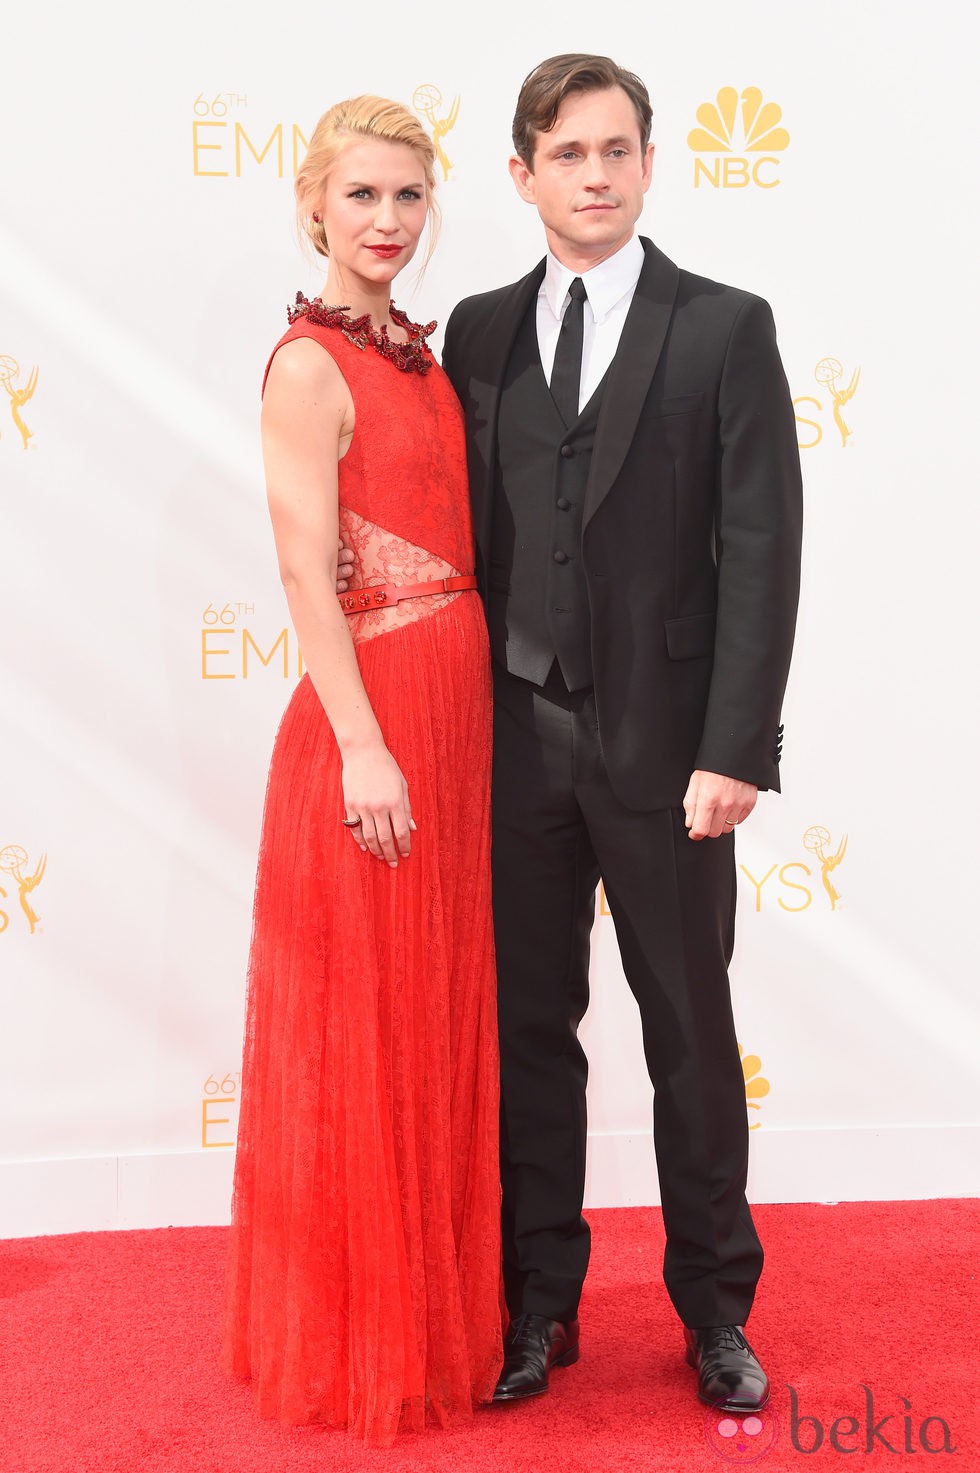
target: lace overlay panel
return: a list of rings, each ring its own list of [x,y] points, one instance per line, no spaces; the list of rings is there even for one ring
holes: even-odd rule
[[[356,558],[352,589],[387,583],[403,585],[430,581],[458,574],[460,570],[426,550],[365,519],[349,508],[341,506],[339,519],[341,536]],[[435,594],[406,599],[387,607],[347,615],[353,642],[358,644],[394,629],[433,615],[455,599],[467,595],[458,592]]]

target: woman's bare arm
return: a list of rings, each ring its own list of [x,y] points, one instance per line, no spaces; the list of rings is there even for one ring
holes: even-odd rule
[[[299,338],[283,346],[275,356],[267,379],[262,414],[262,440],[268,498],[282,581],[307,670],[338,742],[343,764],[343,785],[347,816],[362,818],[364,827],[351,830],[357,842],[393,865],[409,854],[412,823],[406,781],[386,746],[363,685],[346,620],[336,596],[339,537],[338,462],[354,431],[354,407],[347,384],[331,356],[312,339]]]

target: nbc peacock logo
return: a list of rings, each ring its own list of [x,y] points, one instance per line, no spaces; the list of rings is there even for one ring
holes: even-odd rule
[[[766,1097],[770,1092],[770,1082],[761,1074],[762,1066],[761,1058],[753,1054],[744,1054],[742,1047],[739,1043],[738,1048],[745,1087],[746,1105],[748,1110],[760,1110],[759,1100]],[[757,1120],[748,1127],[757,1130],[761,1122]]]
[[[702,102],[696,113],[698,125],[688,135],[688,146],[697,156],[694,163],[694,185],[697,189],[703,181],[714,188],[743,188],[753,185],[767,190],[779,184],[779,156],[790,144],[790,135],[782,123],[782,110],[779,104],[765,101],[761,89],[752,85],[739,92],[734,86],[720,88],[714,102]],[[714,155],[710,160],[699,156]]]

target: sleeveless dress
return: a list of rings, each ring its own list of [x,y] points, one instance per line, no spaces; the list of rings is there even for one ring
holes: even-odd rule
[[[225,1325],[225,1361],[234,1375],[251,1380],[259,1412],[289,1423],[322,1422],[349,1429],[368,1443],[389,1445],[399,1429],[462,1420],[491,1397],[501,1362],[497,1039],[489,865],[490,674],[485,624],[478,594],[466,592],[414,598],[348,618],[363,682],[389,749],[406,777],[416,827],[410,857],[394,869],[359,848],[345,828],[340,753],[308,674],[299,681],[276,737],[266,797],[256,885]],[[356,407],[354,437],[339,466],[341,532],[357,556],[356,585],[419,583],[474,567],[462,416],[454,391],[414,328],[411,349],[362,347],[356,322],[298,296],[292,327],[276,347],[299,336],[314,338],[335,359]]]

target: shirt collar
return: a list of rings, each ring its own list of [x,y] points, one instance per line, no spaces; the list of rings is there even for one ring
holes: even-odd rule
[[[538,295],[544,296],[556,320],[561,321],[571,282],[580,274],[586,288],[589,306],[595,323],[601,323],[616,304],[626,295],[635,289],[645,257],[639,236],[633,235],[619,251],[588,271],[577,273],[561,264],[551,251],[547,251],[546,272]]]

